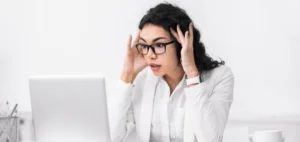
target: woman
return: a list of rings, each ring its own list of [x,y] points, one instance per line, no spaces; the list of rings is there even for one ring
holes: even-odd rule
[[[113,141],[123,141],[132,131],[136,131],[138,141],[146,142],[150,141],[165,142],[177,142],[182,141],[189,142],[193,141],[206,142],[221,142],[228,115],[233,98],[233,91],[234,79],[230,68],[226,67],[223,62],[215,61],[206,55],[204,46],[200,41],[200,32],[193,26],[192,21],[183,9],[168,3],[162,3],[150,9],[146,15],[141,20],[139,26],[139,30],[133,44],[131,35],[129,38],[125,62],[124,66],[118,86],[119,93],[114,97],[111,116],[111,135]]]

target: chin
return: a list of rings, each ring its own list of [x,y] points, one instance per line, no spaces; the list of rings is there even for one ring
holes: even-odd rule
[[[162,77],[164,74],[161,72],[156,72],[152,71],[153,75],[157,76],[158,77]]]

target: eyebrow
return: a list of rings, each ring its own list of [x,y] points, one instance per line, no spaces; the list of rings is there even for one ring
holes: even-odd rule
[[[155,42],[161,39],[168,39],[165,37],[159,37],[154,39],[153,38],[152,42]],[[145,42],[147,41],[141,37],[139,38]]]

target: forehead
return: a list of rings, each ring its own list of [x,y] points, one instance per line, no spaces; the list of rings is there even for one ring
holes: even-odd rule
[[[140,36],[142,38],[148,41],[149,40],[156,39],[154,38],[160,37],[164,37],[168,39],[170,38],[170,36],[169,32],[168,32],[161,26],[156,25],[152,24],[146,24],[141,31]]]

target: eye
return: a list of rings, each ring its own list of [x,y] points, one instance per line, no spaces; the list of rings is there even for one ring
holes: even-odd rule
[[[162,43],[157,43],[153,45],[158,48],[163,48],[164,46],[164,44]]]
[[[142,47],[144,48],[148,48],[148,46],[143,44]]]
[[[147,45],[143,44],[138,44],[138,47],[143,48],[148,48]]]

